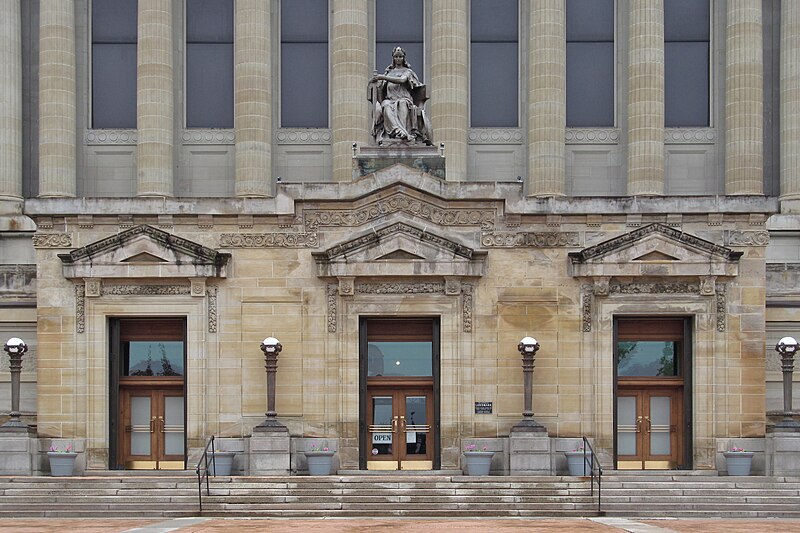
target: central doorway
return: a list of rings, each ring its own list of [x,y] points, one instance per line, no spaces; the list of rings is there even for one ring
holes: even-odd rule
[[[439,415],[439,323],[437,318],[391,319],[362,317],[360,321],[360,375],[361,387],[360,432],[360,468],[370,470],[430,470],[440,468]]]

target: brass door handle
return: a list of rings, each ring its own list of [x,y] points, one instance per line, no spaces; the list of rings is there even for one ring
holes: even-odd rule
[[[641,433],[642,429],[643,428],[641,428],[643,416],[638,416],[636,422],[636,433]]]
[[[155,431],[155,423],[157,419],[155,416],[153,416],[150,421],[150,433],[154,433]]]
[[[165,422],[163,417],[159,415],[158,420],[160,423],[161,429],[161,433],[165,433]]]
[[[644,417],[644,419],[647,423],[647,427],[646,432],[649,433],[651,432],[652,423],[650,418],[648,417]]]
[[[392,433],[394,433],[397,431],[398,425],[398,417],[393,417],[391,426],[392,428]]]
[[[400,416],[400,421],[401,429],[404,433],[405,432],[407,427],[405,418],[404,416]]]

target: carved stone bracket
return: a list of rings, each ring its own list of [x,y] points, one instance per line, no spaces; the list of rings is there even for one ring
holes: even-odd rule
[[[505,232],[495,231],[493,232],[484,232],[481,236],[481,244],[485,247],[497,247],[501,248],[522,247],[571,247],[580,246],[580,234],[577,232]]]
[[[225,233],[220,235],[220,247],[229,248],[318,248],[318,236],[316,232],[306,233],[290,233]]]
[[[217,333],[218,324],[217,307],[218,288],[213,288],[206,291],[207,299],[208,327],[208,333]]]
[[[717,284],[716,302],[717,331],[722,332],[726,331],[726,321],[727,307],[726,298],[727,284]]]
[[[450,295],[456,295],[461,294],[462,290],[462,286],[460,278],[456,277],[451,277],[447,276],[449,277],[445,277],[445,294]]]
[[[715,287],[716,280],[716,276],[702,276],[700,279],[700,294],[707,296],[714,295],[716,291],[716,285]]]
[[[593,294],[599,296],[608,296],[609,292],[610,277],[599,277],[594,279],[592,290]]]
[[[769,231],[738,231],[732,230],[725,232],[725,241],[726,245],[735,246],[765,246],[769,244]]]
[[[75,288],[76,306],[76,332],[80,334],[85,333],[85,286],[81,284],[76,284]]]
[[[67,233],[60,233],[58,234],[34,234],[32,238],[32,243],[34,248],[72,248],[72,235]]]
[[[338,286],[334,284],[329,284],[327,287],[327,311],[328,333],[336,333],[337,329],[337,318],[338,290]]]
[[[205,278],[196,278],[190,280],[190,294],[194,297],[204,297],[206,293],[206,282]]]
[[[99,297],[101,294],[101,288],[102,284],[100,279],[85,279],[85,291],[84,293],[86,297]]]
[[[355,287],[354,282],[356,278],[349,276],[338,277],[339,283],[338,290],[340,295],[347,296],[352,296],[355,292]]]

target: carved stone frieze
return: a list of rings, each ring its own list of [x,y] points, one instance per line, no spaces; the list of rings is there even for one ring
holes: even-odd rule
[[[473,323],[473,284],[462,284],[463,294],[463,305],[462,309],[463,323],[463,332],[468,333],[472,333]]]
[[[235,130],[231,129],[190,129],[182,131],[182,140],[183,144],[220,145],[231,145],[235,143]]]
[[[279,144],[330,144],[332,139],[332,134],[330,129],[322,129],[316,128],[314,129],[300,128],[295,129],[291,128],[280,128],[275,131],[274,137],[278,145]]]
[[[581,286],[582,324],[582,328],[583,332],[592,332],[592,313],[594,293],[594,286],[592,285],[586,284]]]
[[[329,284],[327,287],[327,313],[328,333],[336,333],[337,329],[337,313],[338,291],[338,286],[334,284]]]
[[[624,283],[614,282],[609,285],[609,294],[700,294],[700,284],[696,282],[677,281],[679,282],[638,282]]]
[[[72,235],[67,233],[60,233],[58,234],[34,234],[32,238],[33,248],[68,248],[72,247]]]
[[[383,282],[381,283],[360,283],[355,285],[356,293],[361,294],[444,294],[445,290],[443,282],[423,282],[419,283],[411,282]]]
[[[207,297],[208,328],[208,333],[216,333],[218,327],[217,304],[218,288],[208,289],[206,293]]]
[[[666,144],[693,144],[697,143],[706,144],[714,143],[717,137],[715,128],[666,128],[664,140]]]
[[[569,247],[580,246],[580,234],[577,232],[506,232],[494,231],[482,233],[481,238],[481,242],[484,247]]]
[[[568,128],[565,132],[565,142],[568,144],[618,144],[620,135],[619,129],[613,128]]]
[[[468,134],[468,144],[522,144],[524,140],[524,135],[522,129],[518,128],[470,128]]]
[[[731,246],[765,246],[769,244],[769,232],[765,230],[763,231],[740,231],[732,230],[725,232],[725,244]]]
[[[103,285],[101,291],[101,296],[114,295],[191,295],[190,285]]]
[[[495,209],[478,209],[458,208],[444,209],[423,201],[411,197],[403,193],[398,193],[357,209],[332,210],[317,210],[311,209],[304,212],[305,225],[310,229],[314,229],[318,227],[358,227],[396,212],[401,212],[444,226],[481,226],[484,230],[493,228],[496,215]]]
[[[226,233],[220,235],[220,246],[227,248],[314,248],[318,246],[318,237],[317,233],[290,233],[246,233],[242,234],[234,233]]]
[[[99,129],[95,130],[86,130],[84,138],[85,144],[90,145],[136,145],[138,136],[136,129]]]
[[[77,284],[75,287],[76,309],[76,332],[80,334],[85,332],[85,287],[81,284]]]

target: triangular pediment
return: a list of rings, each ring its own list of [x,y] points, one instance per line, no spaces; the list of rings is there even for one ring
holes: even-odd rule
[[[404,222],[399,222],[376,229],[357,237],[338,244],[325,251],[313,254],[318,266],[318,275],[325,277],[356,276],[482,276],[486,253],[478,251],[455,241],[432,232]]]
[[[572,276],[601,277],[642,276],[734,276],[738,274],[738,261],[742,253],[662,224],[652,224],[579,251],[569,254],[572,265]]]
[[[59,256],[62,261],[65,278],[135,278],[140,277],[191,278],[225,277],[229,254],[221,253],[195,242],[174,235],[148,225],[141,225]]]

